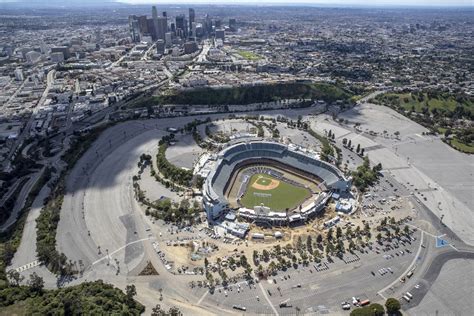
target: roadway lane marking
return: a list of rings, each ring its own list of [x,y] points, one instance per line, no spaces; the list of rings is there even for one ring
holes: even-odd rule
[[[152,239],[155,237],[147,237],[149,238],[145,238],[131,242],[119,248],[105,256],[97,260],[92,263],[92,266],[108,258],[110,258],[110,256],[122,250],[128,246],[137,243]]]
[[[278,316],[279,315],[277,310],[276,309],[273,305],[268,296],[267,295],[266,291],[265,291],[261,282],[258,282],[260,288],[263,294],[263,295],[267,301],[270,306],[273,310],[275,314],[276,315]]]
[[[421,231],[421,238],[419,247],[417,252],[413,260],[406,270],[401,274],[401,276],[406,275],[413,267],[415,265],[418,258],[422,249],[423,241],[425,232],[422,229]],[[392,287],[399,282],[398,278],[390,284],[388,285],[384,288],[377,292],[377,294],[383,298],[385,300],[387,299],[382,293]]]
[[[207,295],[209,293],[208,289],[202,296],[197,303],[197,305],[200,305],[201,303]]]
[[[418,230],[434,238],[437,238],[438,236],[432,234],[416,226],[411,224],[407,224],[407,226],[410,226],[417,229]]]

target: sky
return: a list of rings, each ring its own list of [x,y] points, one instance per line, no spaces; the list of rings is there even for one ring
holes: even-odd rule
[[[176,4],[180,3],[191,4],[193,3],[198,4],[275,4],[290,4],[294,3],[303,4],[313,4],[336,5],[379,6],[388,5],[411,6],[470,6],[474,8],[474,0],[292,0],[243,0],[176,0],[172,1],[168,0],[116,0],[120,2],[134,4],[141,4],[145,3],[149,4],[168,3]]]

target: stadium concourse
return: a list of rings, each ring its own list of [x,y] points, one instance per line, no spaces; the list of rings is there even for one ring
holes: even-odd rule
[[[241,206],[238,210],[239,216],[253,222],[263,221],[272,224],[279,225],[305,221],[311,218],[323,209],[333,192],[343,193],[349,191],[351,187],[351,179],[345,178],[341,171],[334,166],[319,159],[318,155],[298,146],[281,144],[276,142],[259,140],[236,143],[225,148],[215,156],[209,158],[212,167],[206,178],[203,189],[203,204],[210,221],[215,221],[234,208],[228,196],[229,189],[236,185],[240,185],[239,195],[237,200]],[[269,191],[260,191],[251,186],[256,184],[258,188],[265,185],[263,182],[256,182],[251,178],[259,173],[271,180],[267,185],[274,185],[273,191],[286,186],[294,191],[304,189],[301,201],[282,211],[280,207],[276,207],[271,202],[253,205],[253,208],[248,208],[248,204],[241,205],[239,199],[243,197],[250,183],[251,194],[257,193],[256,197],[264,200],[273,199]],[[305,184],[318,183],[319,192],[313,192],[309,198],[305,195]],[[246,170],[242,177],[237,176],[242,169]],[[285,173],[292,174],[294,179],[284,176]],[[278,194],[286,193],[279,190]],[[292,193],[287,191],[288,197]],[[266,206],[272,204],[273,208]],[[279,186],[275,185],[278,180]]]

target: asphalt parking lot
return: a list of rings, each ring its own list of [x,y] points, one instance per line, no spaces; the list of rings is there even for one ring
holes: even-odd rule
[[[351,302],[353,296],[361,299],[378,300],[377,292],[384,286],[398,279],[413,260],[416,250],[419,246],[419,233],[415,234],[416,241],[384,252],[381,246],[379,251],[375,247],[368,253],[353,255],[347,254],[346,263],[342,260],[335,258],[333,263],[326,262],[318,272],[313,263],[306,267],[300,265],[296,270],[292,267],[285,271],[281,271],[276,275],[260,282],[270,301],[280,314],[294,314],[298,309],[303,312],[326,310],[333,313],[342,313],[341,303],[345,301]],[[248,313],[271,313],[271,309],[258,287],[250,289],[242,286],[243,291],[238,292],[233,285],[233,291],[227,290],[228,297],[224,299],[225,295],[224,291],[206,295],[203,303],[216,304],[232,309],[232,305],[239,304],[246,307]],[[279,308],[280,303],[287,300],[290,307]],[[259,295],[259,301],[255,297]],[[403,250],[403,255],[399,252]]]

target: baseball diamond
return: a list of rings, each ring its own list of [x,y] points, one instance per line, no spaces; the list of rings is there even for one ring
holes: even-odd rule
[[[304,201],[311,196],[310,190],[304,187],[289,183],[283,179],[278,180],[267,174],[254,174],[250,180],[246,191],[240,200],[242,206],[253,209],[256,206],[264,205],[276,211],[282,211],[294,209]],[[271,194],[271,196],[266,195],[262,195],[260,193]]]

